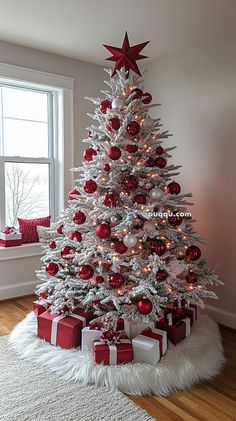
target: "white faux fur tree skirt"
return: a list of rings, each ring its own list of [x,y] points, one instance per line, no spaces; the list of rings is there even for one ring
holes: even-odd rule
[[[118,389],[126,394],[135,395],[162,395],[166,396],[175,391],[190,389],[196,382],[212,378],[220,371],[224,363],[223,351],[220,334],[217,324],[207,316],[200,316],[198,320],[193,327],[191,335],[176,346],[170,344],[167,353],[155,367],[144,363],[132,363],[115,366],[107,366],[95,364],[90,354],[85,354],[76,350],[65,350],[51,345],[36,337],[36,320],[34,313],[30,313],[26,318],[15,327],[9,337],[9,341],[12,347],[19,353],[21,357],[50,370],[62,378],[76,381],[83,385],[89,385],[106,386],[112,389]]]

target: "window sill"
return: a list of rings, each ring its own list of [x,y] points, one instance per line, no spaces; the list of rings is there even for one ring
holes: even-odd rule
[[[13,259],[24,258],[32,256],[37,256],[42,254],[42,247],[41,243],[26,243],[28,244],[23,244],[19,246],[9,247],[1,247],[0,245],[0,261]]]

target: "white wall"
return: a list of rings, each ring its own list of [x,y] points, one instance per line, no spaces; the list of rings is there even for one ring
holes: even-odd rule
[[[24,67],[65,76],[70,77],[74,79],[74,128],[75,150],[75,165],[81,163],[82,153],[86,146],[81,141],[86,135],[86,127],[91,123],[91,119],[85,113],[93,111],[93,104],[83,98],[86,96],[98,96],[100,90],[104,88],[103,80],[107,78],[101,66],[91,64],[38,50],[0,41],[0,62]],[[35,269],[40,267],[40,256],[31,257],[9,260],[0,260],[0,300],[30,293],[34,290]]]
[[[185,192],[193,192],[195,205],[192,209],[193,215],[197,220],[196,227],[197,231],[209,241],[210,245],[203,248],[204,254],[212,265],[218,265],[218,272],[225,283],[224,287],[214,288],[220,299],[216,302],[211,300],[208,304],[214,307],[210,312],[218,321],[236,328],[236,249],[235,245],[236,231],[236,196],[235,192],[236,176],[236,39],[228,37],[227,39],[218,39],[195,47],[190,50],[152,62],[147,73],[146,86],[153,95],[155,100],[163,105],[154,111],[161,117],[165,128],[175,135],[166,142],[179,148],[174,151],[174,163],[183,165],[179,179]]]

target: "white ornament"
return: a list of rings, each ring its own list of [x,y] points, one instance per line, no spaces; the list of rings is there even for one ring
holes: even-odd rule
[[[154,119],[150,118],[151,117],[146,117],[143,122],[143,128],[146,129],[151,129],[153,126],[155,122]]]
[[[174,260],[170,262],[170,266],[171,272],[172,272],[177,276],[181,274],[186,268],[186,265],[180,261],[176,260]]]
[[[128,248],[130,248],[135,247],[137,243],[137,239],[135,235],[131,234],[128,234],[124,237],[123,242]]]
[[[143,227],[145,232],[149,234],[153,233],[156,229],[155,225],[151,223],[148,221],[145,222]]]
[[[122,110],[122,109],[124,106],[124,101],[120,98],[115,98],[112,102],[112,109],[114,110],[118,110],[118,111]]]
[[[159,201],[160,201],[163,195],[163,191],[159,188],[153,188],[151,191],[150,189],[149,196],[152,200]]]

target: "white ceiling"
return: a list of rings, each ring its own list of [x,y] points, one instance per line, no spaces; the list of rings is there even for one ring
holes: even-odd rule
[[[188,48],[200,42],[206,42],[210,39],[229,34],[236,34],[236,0],[0,0],[0,39],[44,50],[87,61],[105,65],[104,59],[110,54],[100,45],[104,43],[109,45],[120,46],[126,29],[128,30],[131,45],[150,40],[150,44],[142,51],[152,59]]]

